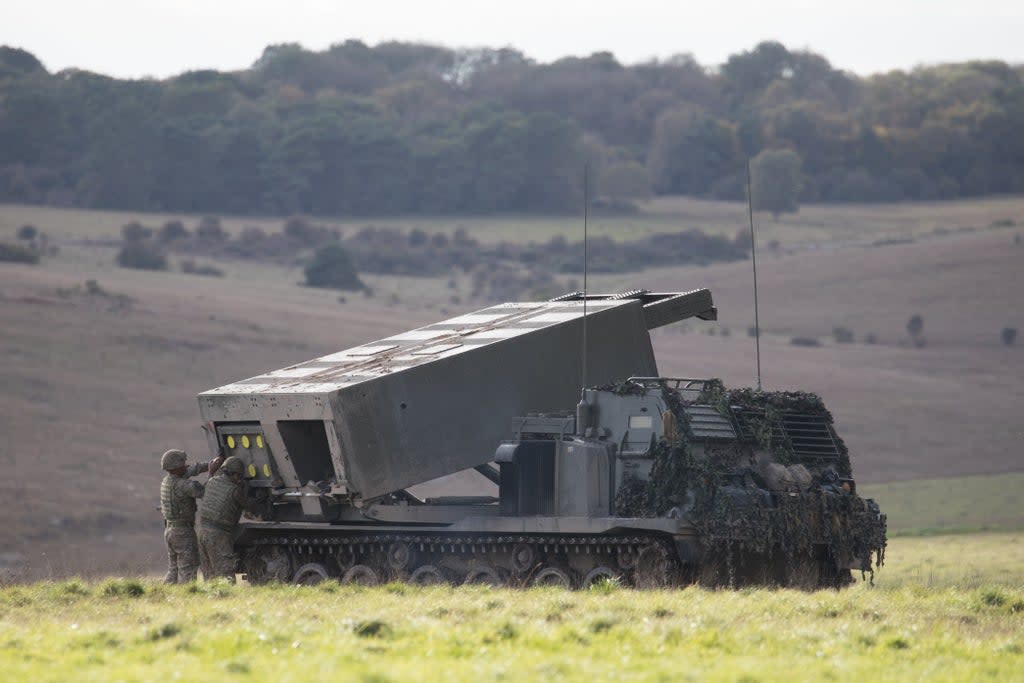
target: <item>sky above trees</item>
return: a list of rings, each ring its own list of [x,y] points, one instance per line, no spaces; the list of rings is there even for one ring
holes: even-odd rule
[[[858,2],[824,3],[811,0],[727,0],[699,3],[659,0],[608,1],[604,0],[520,0],[510,3],[452,0],[436,3],[394,0],[343,3],[332,0],[217,0],[106,0],[102,3],[84,3],[77,0],[5,0],[0,17],[0,43],[30,50],[53,72],[71,66],[120,77],[164,77],[195,69],[233,70],[249,67],[269,44],[297,42],[310,49],[321,49],[353,38],[372,44],[388,40],[422,41],[456,47],[511,46],[542,62],[610,50],[625,64],[690,52],[701,64],[721,64],[732,54],[765,40],[777,40],[794,48],[806,48],[826,57],[836,66],[862,75],[925,64],[985,59],[1024,63],[1024,3],[1014,0],[862,0]]]

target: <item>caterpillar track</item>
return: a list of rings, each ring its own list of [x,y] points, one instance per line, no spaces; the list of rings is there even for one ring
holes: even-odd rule
[[[556,586],[569,589],[584,588],[602,580],[614,580],[630,586],[649,588],[669,586],[683,580],[683,566],[671,539],[655,535],[599,536],[450,534],[369,533],[343,535],[268,534],[254,539],[242,553],[242,567],[249,582],[256,584],[276,581],[313,584],[332,579],[366,585],[398,580],[421,585],[462,583],[519,586]]]

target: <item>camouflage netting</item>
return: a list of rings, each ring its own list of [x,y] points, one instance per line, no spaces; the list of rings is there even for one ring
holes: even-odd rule
[[[861,571],[870,572],[883,563],[886,542],[884,518],[879,519],[877,506],[844,489],[842,479],[850,476],[849,456],[844,443],[833,434],[839,455],[833,466],[804,468],[779,423],[785,413],[793,413],[824,418],[831,424],[831,416],[817,395],[801,392],[766,392],[747,389],[727,390],[719,380],[709,380],[695,403],[711,405],[753,439],[721,443],[704,442],[702,456],[694,456],[693,433],[684,407],[686,402],[679,392],[662,383],[663,398],[676,420],[675,436],[660,441],[650,452],[654,460],[648,482],[632,479],[623,482],[616,497],[617,515],[645,517],[684,515],[695,522],[708,556],[731,557],[737,552],[774,556],[779,553],[794,564],[811,557],[816,546],[825,546],[837,568],[844,568],[859,558]],[[758,451],[770,453],[773,461],[808,473],[805,485],[787,482],[787,486],[769,485],[756,465]],[[620,393],[644,391],[635,384],[605,388]]]
[[[752,432],[758,444],[770,452],[783,464],[790,464],[797,461],[792,444],[782,429],[777,429],[784,413],[793,413],[821,419],[831,425],[834,419],[818,395],[810,392],[792,391],[767,392],[750,388],[726,389],[721,380],[711,379],[706,382],[702,391],[696,402],[711,405],[726,418],[737,418]],[[840,477],[851,477],[851,466],[847,447],[838,434],[831,432],[839,453],[839,459],[834,469]],[[679,394],[666,389],[667,393]],[[681,396],[678,401],[681,406]]]

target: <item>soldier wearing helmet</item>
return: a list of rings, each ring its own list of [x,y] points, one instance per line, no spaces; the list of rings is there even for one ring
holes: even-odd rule
[[[199,563],[198,545],[194,525],[197,508],[196,500],[204,495],[204,484],[190,479],[211,467],[211,462],[199,462],[187,466],[187,454],[182,450],[170,449],[161,456],[161,468],[167,472],[161,483],[160,494],[161,509],[165,522],[164,538],[168,554],[168,570],[164,579],[165,583],[184,583],[195,581]]]
[[[248,483],[244,478],[244,464],[240,458],[231,456],[224,461],[215,475],[208,480],[205,494],[199,507],[200,526],[198,536],[200,559],[204,578],[223,577],[233,581],[238,559],[234,551],[234,535],[242,513],[246,507],[248,494]]]

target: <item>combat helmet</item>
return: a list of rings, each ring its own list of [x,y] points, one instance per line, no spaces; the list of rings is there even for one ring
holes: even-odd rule
[[[243,461],[236,456],[230,456],[225,460],[220,469],[227,474],[243,474],[245,469]]]
[[[168,471],[174,470],[185,466],[187,458],[186,454],[183,450],[177,449],[173,449],[165,451],[161,458],[161,469]]]

